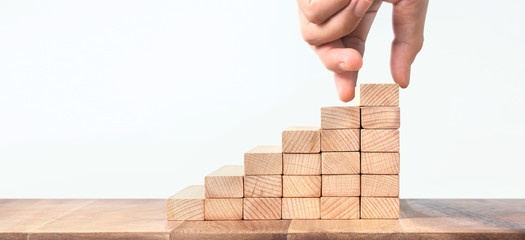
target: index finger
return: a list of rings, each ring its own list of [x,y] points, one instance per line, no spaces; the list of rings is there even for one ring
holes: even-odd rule
[[[318,24],[322,23],[339,11],[349,4],[350,0],[297,0],[298,6],[305,16],[311,23]]]

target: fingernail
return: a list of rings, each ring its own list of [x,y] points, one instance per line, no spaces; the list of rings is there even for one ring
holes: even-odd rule
[[[354,15],[359,16],[357,17],[362,17],[366,12],[372,3],[372,0],[358,0],[358,1],[354,9]]]

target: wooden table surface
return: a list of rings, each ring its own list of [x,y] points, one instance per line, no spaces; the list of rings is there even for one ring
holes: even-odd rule
[[[525,200],[473,200],[401,199],[401,216],[399,220],[297,220],[259,221],[166,221],[166,202],[162,199],[125,199],[47,200],[31,199],[17,200],[5,199],[0,201],[0,240],[19,239],[175,239],[342,239],[346,238],[375,239],[489,239],[497,238],[508,239],[525,239]]]

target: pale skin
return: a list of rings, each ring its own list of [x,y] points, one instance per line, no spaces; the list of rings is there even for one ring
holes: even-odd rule
[[[316,53],[326,68],[334,73],[335,86],[340,99],[345,102],[351,101],[355,95],[355,88],[359,70],[362,66],[366,39],[377,12],[381,5],[383,0],[297,0],[299,8],[299,16],[302,35],[304,39]],[[423,46],[424,24],[429,0],[385,0],[383,1],[393,4],[393,23],[394,39],[392,43],[390,65],[393,80],[403,88],[408,87],[410,80],[410,70],[416,56]]]

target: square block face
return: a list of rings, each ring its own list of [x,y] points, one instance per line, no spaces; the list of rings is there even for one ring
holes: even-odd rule
[[[322,175],[322,196],[332,197],[339,197],[346,196],[344,197],[353,196],[360,196],[360,175]]]
[[[282,197],[282,175],[263,175],[259,176],[245,176],[244,179],[245,183],[244,184],[244,197],[251,198],[279,197]]]
[[[281,146],[258,146],[244,154],[244,169],[245,175],[271,175],[282,174],[282,150]]]
[[[360,110],[359,106],[345,106],[341,107],[321,107],[321,129],[339,129],[356,128],[360,128]]]
[[[320,198],[282,198],[282,219],[320,219]]]
[[[400,145],[399,142],[399,130],[385,130],[365,129],[361,129],[361,152],[399,152]]]
[[[237,199],[205,199],[205,220],[242,220],[243,216],[243,201],[242,197]]]
[[[320,197],[321,195],[321,176],[283,176],[283,197],[295,198],[299,198]]]
[[[400,203],[399,198],[395,197],[395,198],[370,197],[361,197],[361,219],[399,219]]]
[[[243,219],[250,220],[262,220],[277,219],[281,219],[282,207],[281,209],[282,203],[282,198],[244,198],[244,215]]]
[[[284,153],[320,153],[320,127],[291,127],[283,131],[282,136],[282,149]]]
[[[321,219],[360,219],[360,208],[359,197],[321,197]]]
[[[360,84],[360,106],[399,106],[399,84]]]
[[[244,182],[243,178],[244,172],[243,166],[232,165],[228,165],[222,167],[215,171],[205,177],[205,194],[206,198],[242,198],[244,194],[244,190],[243,188]]]
[[[360,174],[360,152],[322,152],[322,174]]]
[[[204,205],[205,191],[204,186],[200,185],[194,185],[186,188],[171,196],[167,201],[167,220],[204,220]]]
[[[361,124],[362,128],[369,129],[398,129],[400,126],[400,107],[361,107]]]
[[[285,153],[283,156],[283,171],[284,175],[321,175],[321,154],[318,153],[310,154]]]
[[[400,171],[400,153],[366,153],[362,152],[361,155],[361,174],[392,174],[397,175]]]
[[[321,130],[321,151],[325,152],[340,151],[360,151],[360,129],[338,129],[336,130]]]
[[[374,197],[399,197],[399,175],[361,175],[361,196]]]

